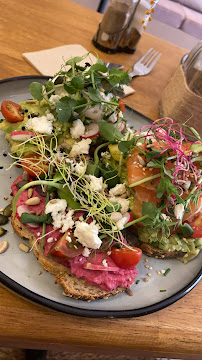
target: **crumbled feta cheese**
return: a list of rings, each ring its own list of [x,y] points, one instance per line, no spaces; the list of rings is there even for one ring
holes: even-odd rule
[[[122,214],[128,211],[129,209],[129,199],[124,199],[120,197],[110,197],[109,200],[110,202],[115,203],[119,203],[121,206],[121,212]]]
[[[37,236],[40,236],[42,234],[39,232],[38,231]]]
[[[51,134],[53,129],[52,122],[48,120],[47,116],[40,116],[42,117],[38,117],[30,118],[27,122],[25,126],[26,126],[26,129],[31,130],[32,130],[38,133],[50,135]]]
[[[101,239],[98,236],[98,228],[94,221],[89,224],[84,222],[77,221],[75,224],[76,226],[74,233],[74,235],[81,244],[85,247],[87,247],[93,249],[99,249],[102,243]]]
[[[73,126],[70,129],[70,133],[72,138],[77,139],[81,137],[84,133],[85,131],[85,127],[83,123],[80,119],[78,119],[73,122]]]
[[[53,237],[51,237],[47,239],[47,243],[49,243],[53,242]]]
[[[53,114],[51,113],[46,113],[46,116],[48,120],[49,121],[53,122],[56,121],[56,120]]]
[[[108,265],[106,259],[103,259],[102,263],[104,267],[108,267]]]
[[[72,171],[73,171],[79,175],[80,176],[84,175],[86,170],[86,165],[82,162],[78,163],[77,163],[72,166]]]
[[[49,101],[53,103],[54,104],[55,104],[60,100],[60,96],[58,95],[51,95],[49,99]]]
[[[103,100],[110,102],[112,99],[114,95],[112,93],[108,93],[107,96],[104,92],[100,92],[100,94]]]
[[[90,254],[90,250],[86,247],[85,247],[82,253],[82,254],[84,257],[88,257]]]
[[[45,214],[54,213],[63,212],[63,214],[67,206],[67,204],[66,200],[62,199],[53,199],[49,201],[46,205],[45,210]]]
[[[107,255],[109,255],[110,257],[111,253],[111,252],[110,249],[107,253]]]
[[[62,219],[62,223],[63,225],[61,231],[61,232],[65,233],[68,229],[72,229],[72,228],[74,225],[74,219],[73,221],[72,216],[74,212],[74,210],[69,210]]]
[[[175,215],[177,219],[182,219],[182,218],[184,214],[184,205],[182,204],[178,204],[176,205],[175,206],[174,211],[174,215]]]
[[[111,159],[111,154],[107,151],[105,152],[101,152],[101,157],[105,158],[106,159]]]
[[[108,120],[112,123],[116,123],[118,118],[117,114],[115,112],[109,116]]]
[[[125,184],[117,184],[114,188],[110,189],[109,194],[111,196],[119,196],[124,194],[125,192],[126,194],[126,189]]]
[[[128,222],[128,217],[127,216],[123,216],[120,220],[116,222],[116,227],[117,225],[118,230],[123,230],[124,229],[124,225]]]
[[[71,156],[69,157],[75,157],[81,154],[88,154],[89,152],[90,145],[92,141],[91,139],[82,139],[81,141],[74,144],[71,150],[69,155]]]
[[[90,182],[90,186],[94,192],[95,191],[100,192],[103,188],[103,179],[102,177],[98,178],[93,175],[89,175]]]

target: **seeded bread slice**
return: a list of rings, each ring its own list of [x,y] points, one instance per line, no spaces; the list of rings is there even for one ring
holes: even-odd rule
[[[150,257],[167,258],[179,258],[183,256],[184,255],[182,251],[165,251],[156,247],[154,247],[147,243],[140,241],[138,241],[137,246],[142,249],[143,253]]]
[[[28,227],[27,227],[20,222],[14,213],[13,213],[11,217],[12,225],[15,232],[22,238],[26,238],[29,242],[34,254],[41,265],[42,265],[43,269],[47,271],[51,274],[55,275],[55,283],[60,284],[64,291],[64,296],[72,297],[76,299],[87,300],[87,301],[99,299],[106,299],[110,297],[110,296],[114,296],[127,289],[119,287],[112,291],[105,291],[96,286],[90,285],[82,278],[78,278],[74,275],[70,273],[70,270],[66,267],[54,261],[52,257],[48,256],[44,257],[43,250],[35,237]]]

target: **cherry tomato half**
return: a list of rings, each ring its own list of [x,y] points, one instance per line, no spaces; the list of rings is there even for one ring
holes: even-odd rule
[[[122,100],[118,100],[120,101],[118,102],[122,113],[124,113],[125,109],[125,105]]]
[[[42,175],[43,173],[47,173],[48,171],[48,164],[41,159],[40,155],[36,154],[32,153],[34,154],[29,154],[24,156],[21,160],[21,164],[23,168],[29,175],[33,177]]]
[[[133,267],[137,265],[141,259],[142,254],[142,250],[138,248],[134,247],[126,248],[127,247],[123,247],[121,248],[113,248],[110,255],[115,264],[121,268],[129,268]]]
[[[49,253],[51,255],[54,257],[60,258],[62,260],[66,260],[70,258],[72,258],[81,254],[83,250],[83,247],[75,240],[74,239],[71,230],[68,230],[54,245],[50,250]],[[70,238],[71,238],[71,242],[67,239]]]
[[[193,238],[201,238],[202,236],[202,212],[199,212],[194,218],[192,221],[188,222],[190,226],[191,226],[194,232],[193,233],[191,236]]]
[[[10,101],[4,100],[1,105],[1,110],[2,114],[7,121],[11,123],[13,123],[20,122],[24,120],[24,117],[22,113],[22,109],[20,105],[14,102]]]

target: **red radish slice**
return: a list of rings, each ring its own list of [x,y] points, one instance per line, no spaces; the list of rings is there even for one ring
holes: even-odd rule
[[[86,263],[84,266],[85,269],[99,271],[111,271],[115,272],[119,271],[119,268],[117,267],[107,266],[107,267],[100,265],[98,265],[90,263]]]
[[[127,212],[126,212],[122,215],[125,219],[126,218],[127,221],[125,222],[127,223],[131,222],[133,219],[133,215],[131,213]]]
[[[36,135],[32,132],[26,131],[14,131],[10,133],[10,137],[11,135],[12,140],[17,141],[25,141],[29,139],[34,136]]]
[[[126,127],[126,123],[124,121],[120,121],[117,125],[117,123],[113,124],[116,128],[117,126],[117,129],[121,132],[123,132],[124,131]]]
[[[95,137],[99,135],[99,125],[97,123],[93,123],[93,122],[89,124],[90,125],[85,126],[85,132],[83,136],[82,137],[82,138],[87,139],[87,138],[91,138]]]
[[[31,212],[30,208],[26,205],[21,205],[17,207],[17,210],[16,215],[19,221],[21,221],[21,217],[22,213],[29,213]],[[38,223],[29,223],[25,224],[25,225],[35,228],[40,226],[40,224]]]

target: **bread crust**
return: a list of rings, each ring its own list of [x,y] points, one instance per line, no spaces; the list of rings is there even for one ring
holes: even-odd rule
[[[51,256],[44,256],[43,250],[35,237],[28,227],[20,222],[16,216],[16,214],[12,213],[11,218],[12,225],[14,230],[18,235],[20,237],[29,240],[31,248],[39,263],[40,263],[44,270],[48,271],[51,274],[55,275],[55,283],[60,284],[64,291],[64,295],[66,296],[88,301],[99,299],[106,299],[110,297],[110,296],[114,296],[127,289],[119,287],[112,291],[105,291],[93,285],[88,285],[84,278],[78,278],[74,275],[70,273],[70,270],[66,267],[62,265],[57,263]]]
[[[183,256],[184,255],[182,251],[165,251],[156,247],[154,247],[147,243],[140,241],[139,240],[137,246],[142,249],[143,253],[150,257],[167,258],[178,258]]]

